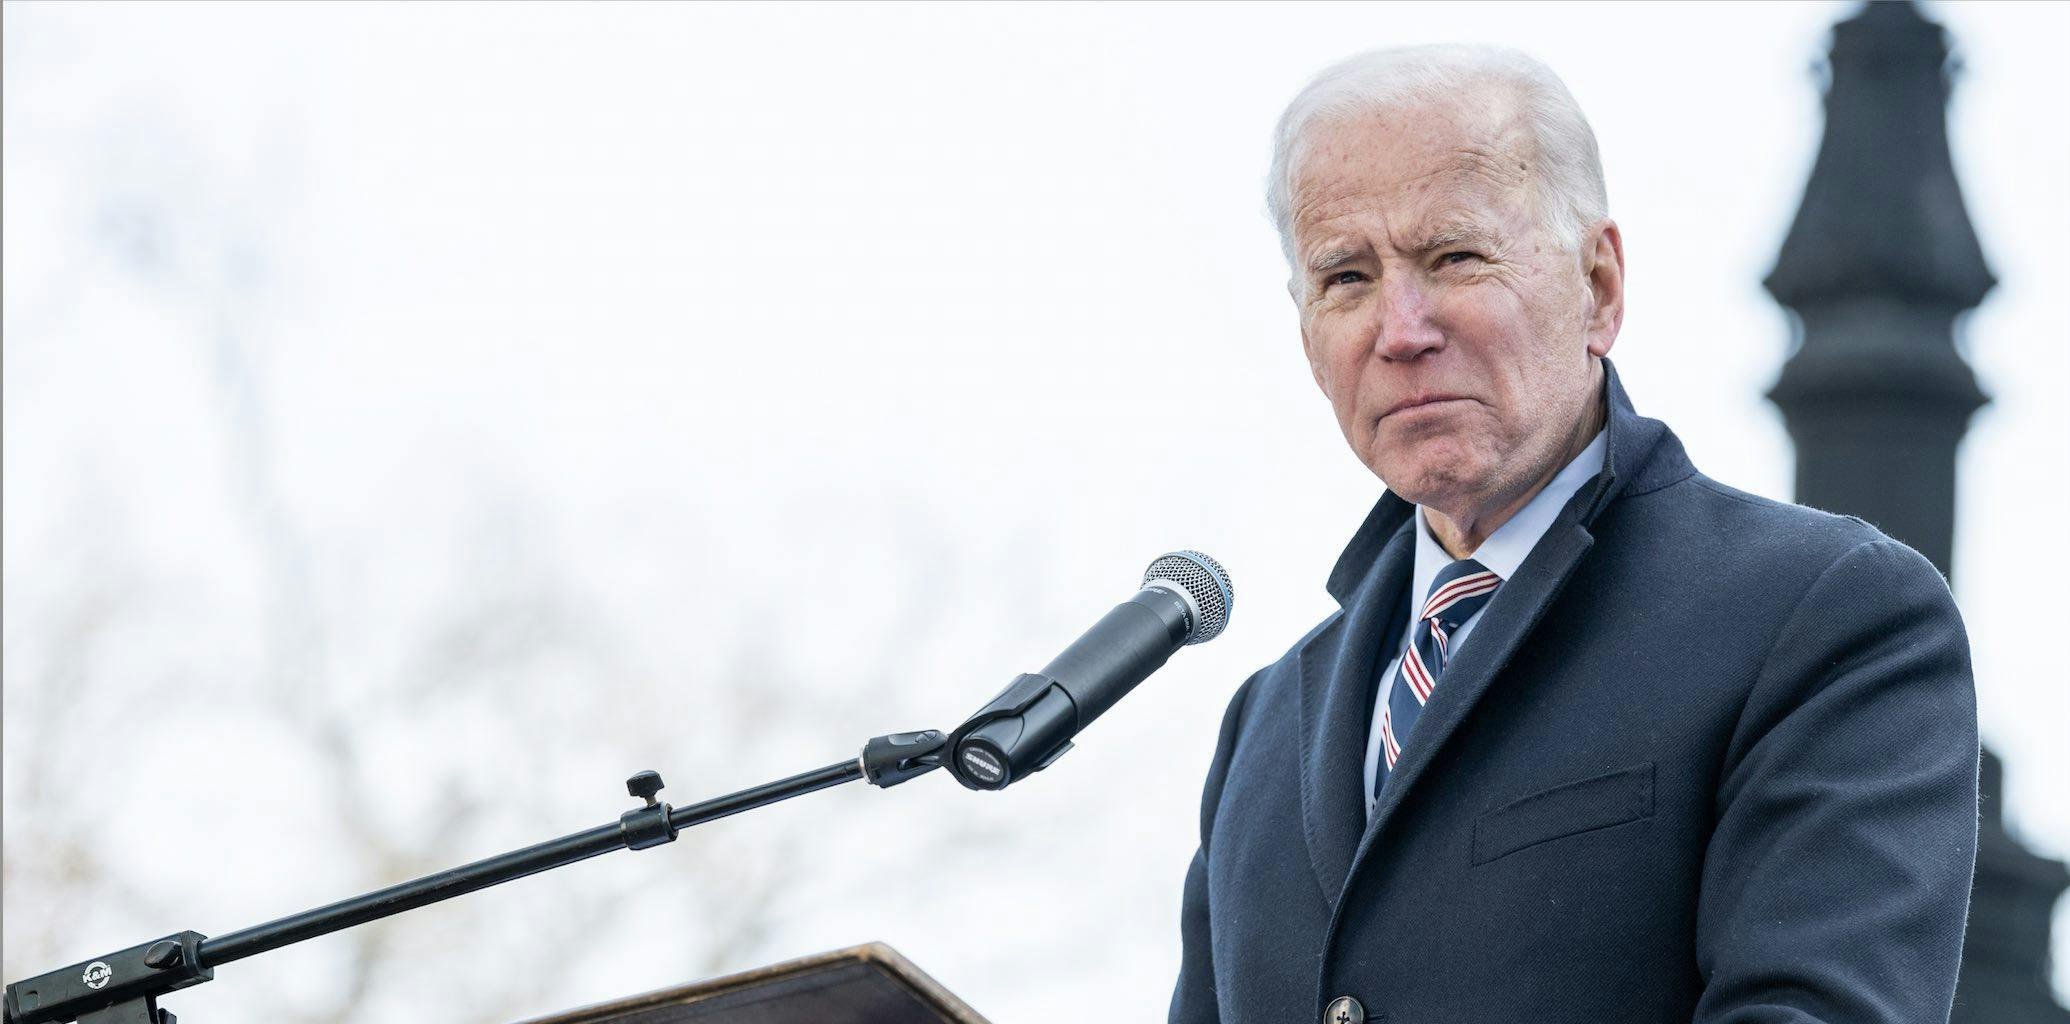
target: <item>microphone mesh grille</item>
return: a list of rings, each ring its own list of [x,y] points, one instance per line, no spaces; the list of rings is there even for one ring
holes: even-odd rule
[[[1163,555],[1154,560],[1146,570],[1142,583],[1161,582],[1186,591],[1200,611],[1200,619],[1185,644],[1201,644],[1218,636],[1226,626],[1233,608],[1234,590],[1226,570],[1212,557],[1198,551],[1180,551]]]

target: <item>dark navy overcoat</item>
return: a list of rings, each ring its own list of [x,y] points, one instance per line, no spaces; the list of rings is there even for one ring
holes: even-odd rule
[[[1577,493],[1491,604],[1441,678],[1369,823],[1361,769],[1377,678],[1402,634],[1413,556],[1412,505],[1385,494],[1340,558],[1327,586],[1342,607],[1232,697],[1204,789],[1199,850],[1185,879],[1182,958],[1170,1021],[1269,1024],[1321,1021],[1333,1000],[1351,996],[1368,1022],[1939,1024],[1950,1014],[1976,848],[1978,739],[1967,639],[1945,582],[1927,560],[1862,521],[1754,497],[1704,477],[1663,423],[1637,415],[1606,361],[1607,468]]]

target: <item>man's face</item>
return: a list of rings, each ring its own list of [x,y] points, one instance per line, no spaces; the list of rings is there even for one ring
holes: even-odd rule
[[[1453,517],[1478,518],[1550,476],[1570,457],[1596,394],[1596,358],[1608,353],[1621,313],[1621,266],[1612,283],[1616,308],[1606,311],[1593,267],[1608,252],[1622,265],[1614,225],[1601,230],[1577,253],[1542,229],[1532,198],[1533,151],[1493,100],[1356,116],[1316,133],[1299,167],[1294,199],[1295,287],[1307,357],[1353,451],[1398,495]]]

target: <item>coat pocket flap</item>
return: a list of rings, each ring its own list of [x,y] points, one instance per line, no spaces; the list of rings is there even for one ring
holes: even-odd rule
[[[1476,866],[1543,842],[1649,817],[1654,813],[1654,762],[1648,762],[1577,781],[1562,784],[1518,799],[1481,815],[1475,822],[1472,844],[1472,862]]]

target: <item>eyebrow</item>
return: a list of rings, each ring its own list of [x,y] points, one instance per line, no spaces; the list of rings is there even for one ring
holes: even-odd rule
[[[1461,226],[1448,228],[1437,231],[1415,246],[1411,250],[1415,255],[1424,256],[1437,250],[1465,243],[1484,240],[1484,234],[1477,229]]]
[[[1476,228],[1467,226],[1454,226],[1437,230],[1408,250],[1412,254],[1420,258],[1441,249],[1466,243],[1489,244],[1489,239],[1486,233]],[[1318,252],[1307,261],[1306,268],[1310,274],[1322,275],[1366,256],[1367,249],[1338,246]]]
[[[1363,251],[1344,247],[1338,247],[1325,250],[1311,257],[1307,264],[1308,271],[1312,274],[1324,274],[1360,258]]]

